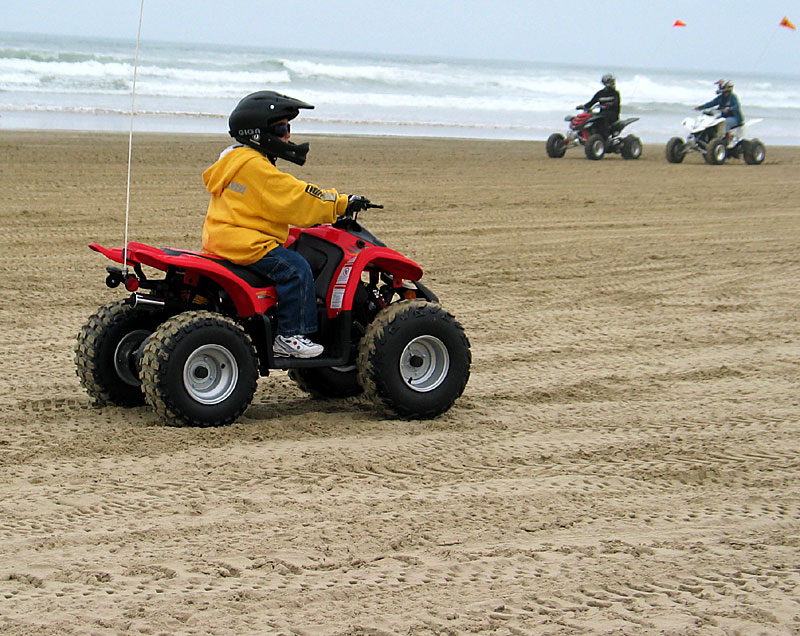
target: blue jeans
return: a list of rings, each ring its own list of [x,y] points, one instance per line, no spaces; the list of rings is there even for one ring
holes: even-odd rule
[[[739,120],[735,117],[730,116],[725,118],[726,128],[726,132],[740,125]]]
[[[267,277],[275,282],[278,297],[277,308],[277,333],[283,336],[303,335],[317,332],[316,297],[313,276],[309,263],[302,255],[279,245],[269,252],[260,260],[250,265],[250,268]]]

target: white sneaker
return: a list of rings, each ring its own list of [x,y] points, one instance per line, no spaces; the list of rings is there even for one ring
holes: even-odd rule
[[[323,346],[315,343],[302,335],[297,335],[288,337],[278,335],[275,339],[273,347],[274,353],[279,356],[303,358],[311,358],[319,356],[324,350]]]

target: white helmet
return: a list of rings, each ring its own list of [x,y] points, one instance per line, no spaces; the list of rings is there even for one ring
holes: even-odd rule
[[[714,83],[718,86],[717,91],[718,94],[732,91],[734,86],[732,82],[728,80],[721,79]]]

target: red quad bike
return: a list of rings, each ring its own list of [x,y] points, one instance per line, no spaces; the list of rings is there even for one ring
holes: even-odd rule
[[[320,329],[310,337],[326,347],[321,357],[306,359],[274,356],[272,346],[276,327],[275,306],[278,301],[274,284],[249,269],[207,254],[129,242],[127,252],[90,243],[90,248],[117,262],[131,264],[134,271],[108,265],[106,283],[112,289],[121,285],[132,295],[101,307],[80,330],[74,352],[79,381],[96,403],[131,407],[147,403],[167,423],[175,425],[218,426],[233,423],[251,403],[259,375],[266,376],[274,369],[285,369],[300,388],[318,398],[343,398],[362,394],[394,415],[411,419],[433,418],[448,410],[462,393],[469,378],[471,359],[470,344],[460,323],[439,305],[436,295],[418,280],[424,275],[420,266],[384,244],[357,221],[357,211],[329,224],[304,229],[292,228],[285,247],[301,253],[311,264],[316,288]],[[150,279],[144,274],[143,265],[165,272],[164,278]],[[382,207],[367,202],[366,207]]]
[[[560,133],[554,133],[547,139],[546,148],[548,156],[552,158],[562,158],[568,148],[579,144],[584,146],[586,157],[592,160],[600,160],[609,152],[620,153],[624,159],[638,159],[642,153],[642,144],[639,138],[634,135],[628,135],[623,138],[621,134],[625,127],[640,118],[636,117],[616,121],[610,128],[610,135],[606,137],[597,131],[597,124],[601,117],[598,110],[584,110],[579,114],[566,116],[564,121],[571,122],[566,137]]]

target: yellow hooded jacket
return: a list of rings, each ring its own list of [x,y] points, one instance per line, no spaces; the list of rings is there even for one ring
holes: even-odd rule
[[[211,196],[202,233],[203,250],[238,264],[248,265],[258,261],[270,251],[287,240],[289,226],[306,227],[322,223],[333,223],[347,208],[348,197],[333,190],[323,190],[280,171],[260,152],[245,146],[234,146],[223,151],[218,160],[203,173],[203,179]]]

